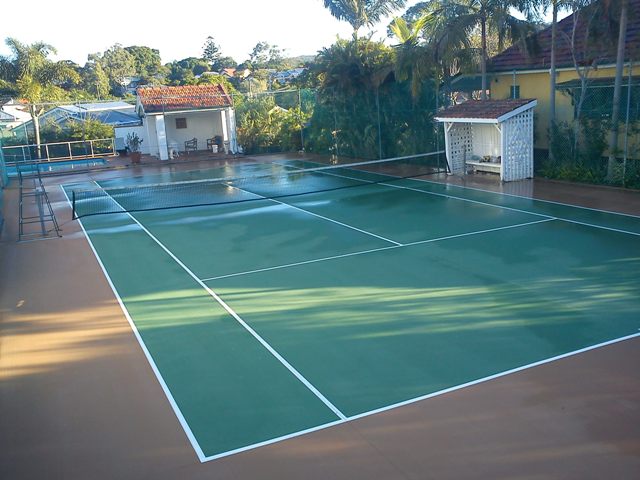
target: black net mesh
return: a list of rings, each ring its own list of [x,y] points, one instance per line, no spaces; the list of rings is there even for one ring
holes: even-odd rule
[[[300,161],[283,164],[269,164],[269,174],[247,177],[227,178],[143,185],[125,186],[117,188],[101,188],[72,190],[73,213],[75,219],[91,215],[142,211],[244,202],[287,197],[342,189],[428,175],[445,171],[444,154],[436,153],[417,155],[382,160],[323,166],[315,162]]]

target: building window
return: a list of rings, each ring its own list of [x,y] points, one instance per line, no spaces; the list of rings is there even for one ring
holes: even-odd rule
[[[510,98],[515,99],[519,99],[520,97],[520,86],[518,85],[512,85],[510,88]]]
[[[187,127],[187,123],[186,118],[176,118],[176,129],[186,129]]]

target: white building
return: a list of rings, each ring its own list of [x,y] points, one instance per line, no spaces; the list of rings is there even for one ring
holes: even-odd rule
[[[28,106],[12,99],[0,106],[0,129],[11,130],[16,127],[21,125],[31,119],[31,116],[28,110]]]
[[[169,160],[169,150],[185,151],[185,145],[195,140],[197,150],[206,150],[217,136],[221,138],[224,150],[234,154],[237,150],[235,115],[232,99],[221,84],[210,85],[157,87],[142,87],[137,90],[138,97],[136,111],[142,119],[142,125],[138,127],[116,128],[116,144],[125,139],[129,133],[136,133],[143,141],[141,147],[142,153],[156,156],[162,160]]]

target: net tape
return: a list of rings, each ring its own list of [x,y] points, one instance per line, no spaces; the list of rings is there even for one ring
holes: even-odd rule
[[[281,198],[337,190],[387,182],[444,172],[443,151],[395,158],[306,168],[277,163],[265,164],[265,168],[278,169],[277,173],[271,172],[243,177],[226,177],[210,179],[113,187],[101,187],[72,190],[73,219],[94,215],[237,203]]]

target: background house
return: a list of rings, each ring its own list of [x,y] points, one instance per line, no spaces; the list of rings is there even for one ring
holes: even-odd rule
[[[616,62],[617,32],[609,38],[605,34],[594,38],[593,30],[601,27],[605,20],[594,14],[592,5],[561,20],[557,26],[556,53],[556,122],[572,122],[577,114],[576,110],[582,94],[582,83],[576,67],[580,70],[585,78],[586,90],[580,106],[582,115],[600,119],[607,118],[611,115]],[[531,50],[527,53],[518,45],[514,45],[489,60],[487,68],[490,79],[491,99],[519,98],[536,98],[538,102],[536,114],[536,148],[548,148],[547,132],[549,127],[551,27],[537,33],[530,44]],[[638,73],[632,80],[632,91],[631,122],[640,120],[640,0],[629,0],[629,13],[625,44],[625,59],[631,59],[632,70]],[[622,97],[624,104],[623,113],[626,109],[628,76],[628,61],[624,73]]]
[[[27,121],[31,118],[27,105],[12,99],[10,99],[0,106],[0,130],[11,130]]]
[[[281,71],[276,72],[271,75],[272,82],[276,82],[283,85],[289,83],[300,76],[306,69],[301,67],[297,68]]]
[[[114,101],[112,102],[103,102],[67,105],[61,105],[51,109],[41,115],[39,121],[41,128],[45,127],[48,124],[55,124],[61,126],[70,121],[82,122],[92,120],[116,127],[141,125],[140,119],[136,113],[134,105],[121,101]],[[30,132],[33,128],[31,117],[29,116],[29,120],[22,125]]]
[[[163,160],[168,160],[170,147],[185,151],[185,142],[196,138],[198,150],[206,150],[207,141],[217,136],[221,137],[225,150],[232,153],[237,151],[235,116],[232,98],[221,84],[208,85],[159,87],[144,87],[137,90],[138,98],[136,108],[137,113],[142,119],[142,126],[116,128],[116,143],[121,139],[126,139],[127,135],[134,132],[143,140],[142,153],[156,156]]]

